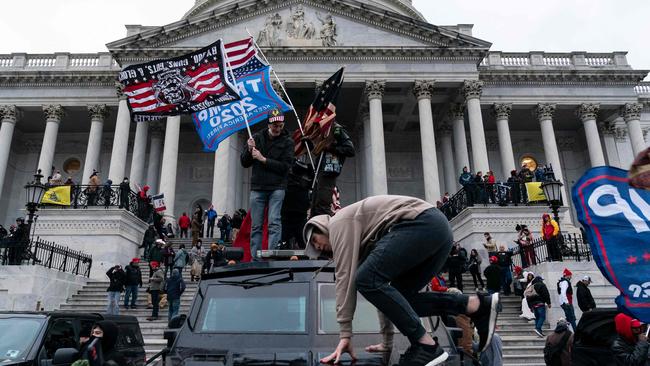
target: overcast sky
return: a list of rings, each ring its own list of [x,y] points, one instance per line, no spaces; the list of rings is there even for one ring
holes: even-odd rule
[[[650,0],[546,0],[542,1],[516,0],[413,0],[415,5],[430,23],[441,25],[464,23],[474,23],[474,36],[492,42],[492,50],[515,51],[583,51],[596,52],[629,51],[628,60],[635,69],[650,69],[650,47],[647,42],[650,31]],[[0,25],[0,53],[22,52],[35,53],[68,52],[91,52],[106,51],[105,44],[125,36],[124,24],[163,25],[178,20],[194,4],[193,0],[0,0],[0,11],[2,18]]]

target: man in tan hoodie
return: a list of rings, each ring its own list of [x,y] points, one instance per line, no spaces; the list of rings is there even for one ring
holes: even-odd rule
[[[400,366],[434,366],[446,361],[448,355],[425,330],[420,321],[420,317],[439,315],[443,313],[452,315],[465,314],[471,318],[477,328],[480,338],[479,350],[483,350],[489,345],[496,323],[499,304],[499,295],[484,296],[426,292],[419,292],[442,268],[453,244],[453,235],[447,219],[441,212],[425,201],[412,197],[387,195],[369,197],[344,208],[331,217],[324,215],[314,216],[305,226],[303,232],[307,246],[305,253],[311,258],[331,255],[335,263],[337,320],[340,328],[340,341],[335,351],[320,361],[324,363],[338,362],[343,353],[348,353],[355,359],[351,338],[353,333],[352,324],[358,291],[378,309],[384,337],[383,343],[365,348],[370,352],[383,352],[392,349],[393,323],[409,340],[412,344],[400,360]]]

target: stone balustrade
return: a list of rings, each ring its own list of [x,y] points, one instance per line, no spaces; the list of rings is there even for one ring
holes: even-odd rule
[[[81,54],[60,53],[48,54],[28,54],[22,53],[4,54],[0,55],[0,71],[7,71],[27,69],[28,70],[118,70],[121,68],[108,52],[101,53]]]
[[[637,95],[642,96],[646,96],[646,97],[650,96],[650,81],[644,81],[642,82],[641,82],[634,88]]]
[[[597,53],[575,52],[566,53],[528,52],[519,53],[495,51],[490,51],[486,57],[481,62],[480,66],[487,69],[512,68],[533,68],[537,67],[556,68],[601,68],[630,69],[626,56],[627,52]]]

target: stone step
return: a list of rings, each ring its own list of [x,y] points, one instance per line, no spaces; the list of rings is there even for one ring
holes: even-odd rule
[[[531,328],[531,335],[525,336],[503,336],[501,337],[504,348],[506,346],[531,346],[540,345],[543,347],[545,343],[545,339],[539,337],[533,333]]]
[[[92,293],[76,294],[72,295],[68,302],[72,302],[81,300],[106,301],[107,296],[105,291],[104,293],[96,293],[98,294]],[[191,301],[195,297],[195,292],[189,293],[186,290],[181,296],[181,300]],[[142,300],[147,298],[147,293],[143,291],[144,292],[138,292],[138,301]],[[124,294],[119,298],[124,299]]]
[[[106,313],[106,306],[90,306],[86,307],[74,306],[76,307],[66,306],[65,307],[65,303],[60,310],[67,311],[89,312],[98,313]],[[120,315],[131,315],[145,318],[150,316],[152,312],[152,309],[146,309],[145,307],[141,307],[136,309],[125,309],[122,307],[120,307]],[[166,305],[166,307],[159,309],[159,316],[167,316],[168,308]],[[180,306],[179,313],[187,314],[189,311],[189,307]]]
[[[523,363],[529,366],[531,362],[536,363],[540,363],[543,365],[545,364],[544,360],[543,351],[542,351],[541,355],[534,356],[530,354],[516,354],[503,352],[503,359],[504,364],[517,363]]]
[[[503,346],[503,354],[526,354],[531,355],[538,356],[543,354],[544,345],[534,345],[530,346]]]

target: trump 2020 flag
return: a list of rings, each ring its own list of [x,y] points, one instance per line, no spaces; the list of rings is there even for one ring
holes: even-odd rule
[[[243,115],[245,112],[250,126],[267,119],[267,113],[275,107],[284,112],[292,109],[276,94],[271,85],[270,66],[263,66],[259,68],[236,76],[237,86],[242,100],[235,102],[210,108],[193,114],[193,122],[206,151],[215,152],[220,142],[239,130],[246,128],[245,120]]]
[[[633,188],[629,185],[628,172],[617,168],[609,167],[595,167],[586,172],[573,187],[573,199],[579,219],[585,229],[592,250],[593,256],[601,272],[622,293],[615,299],[619,309],[646,323],[650,322],[650,191]]]
[[[126,67],[119,73],[119,81],[123,87],[123,91],[126,96],[133,120],[137,122],[157,119],[161,116],[186,114],[196,112],[214,106],[231,102],[240,99],[233,85],[226,76],[227,66],[224,47],[220,39],[214,43],[195,52],[173,58],[157,60],[141,64],[137,64]]]

